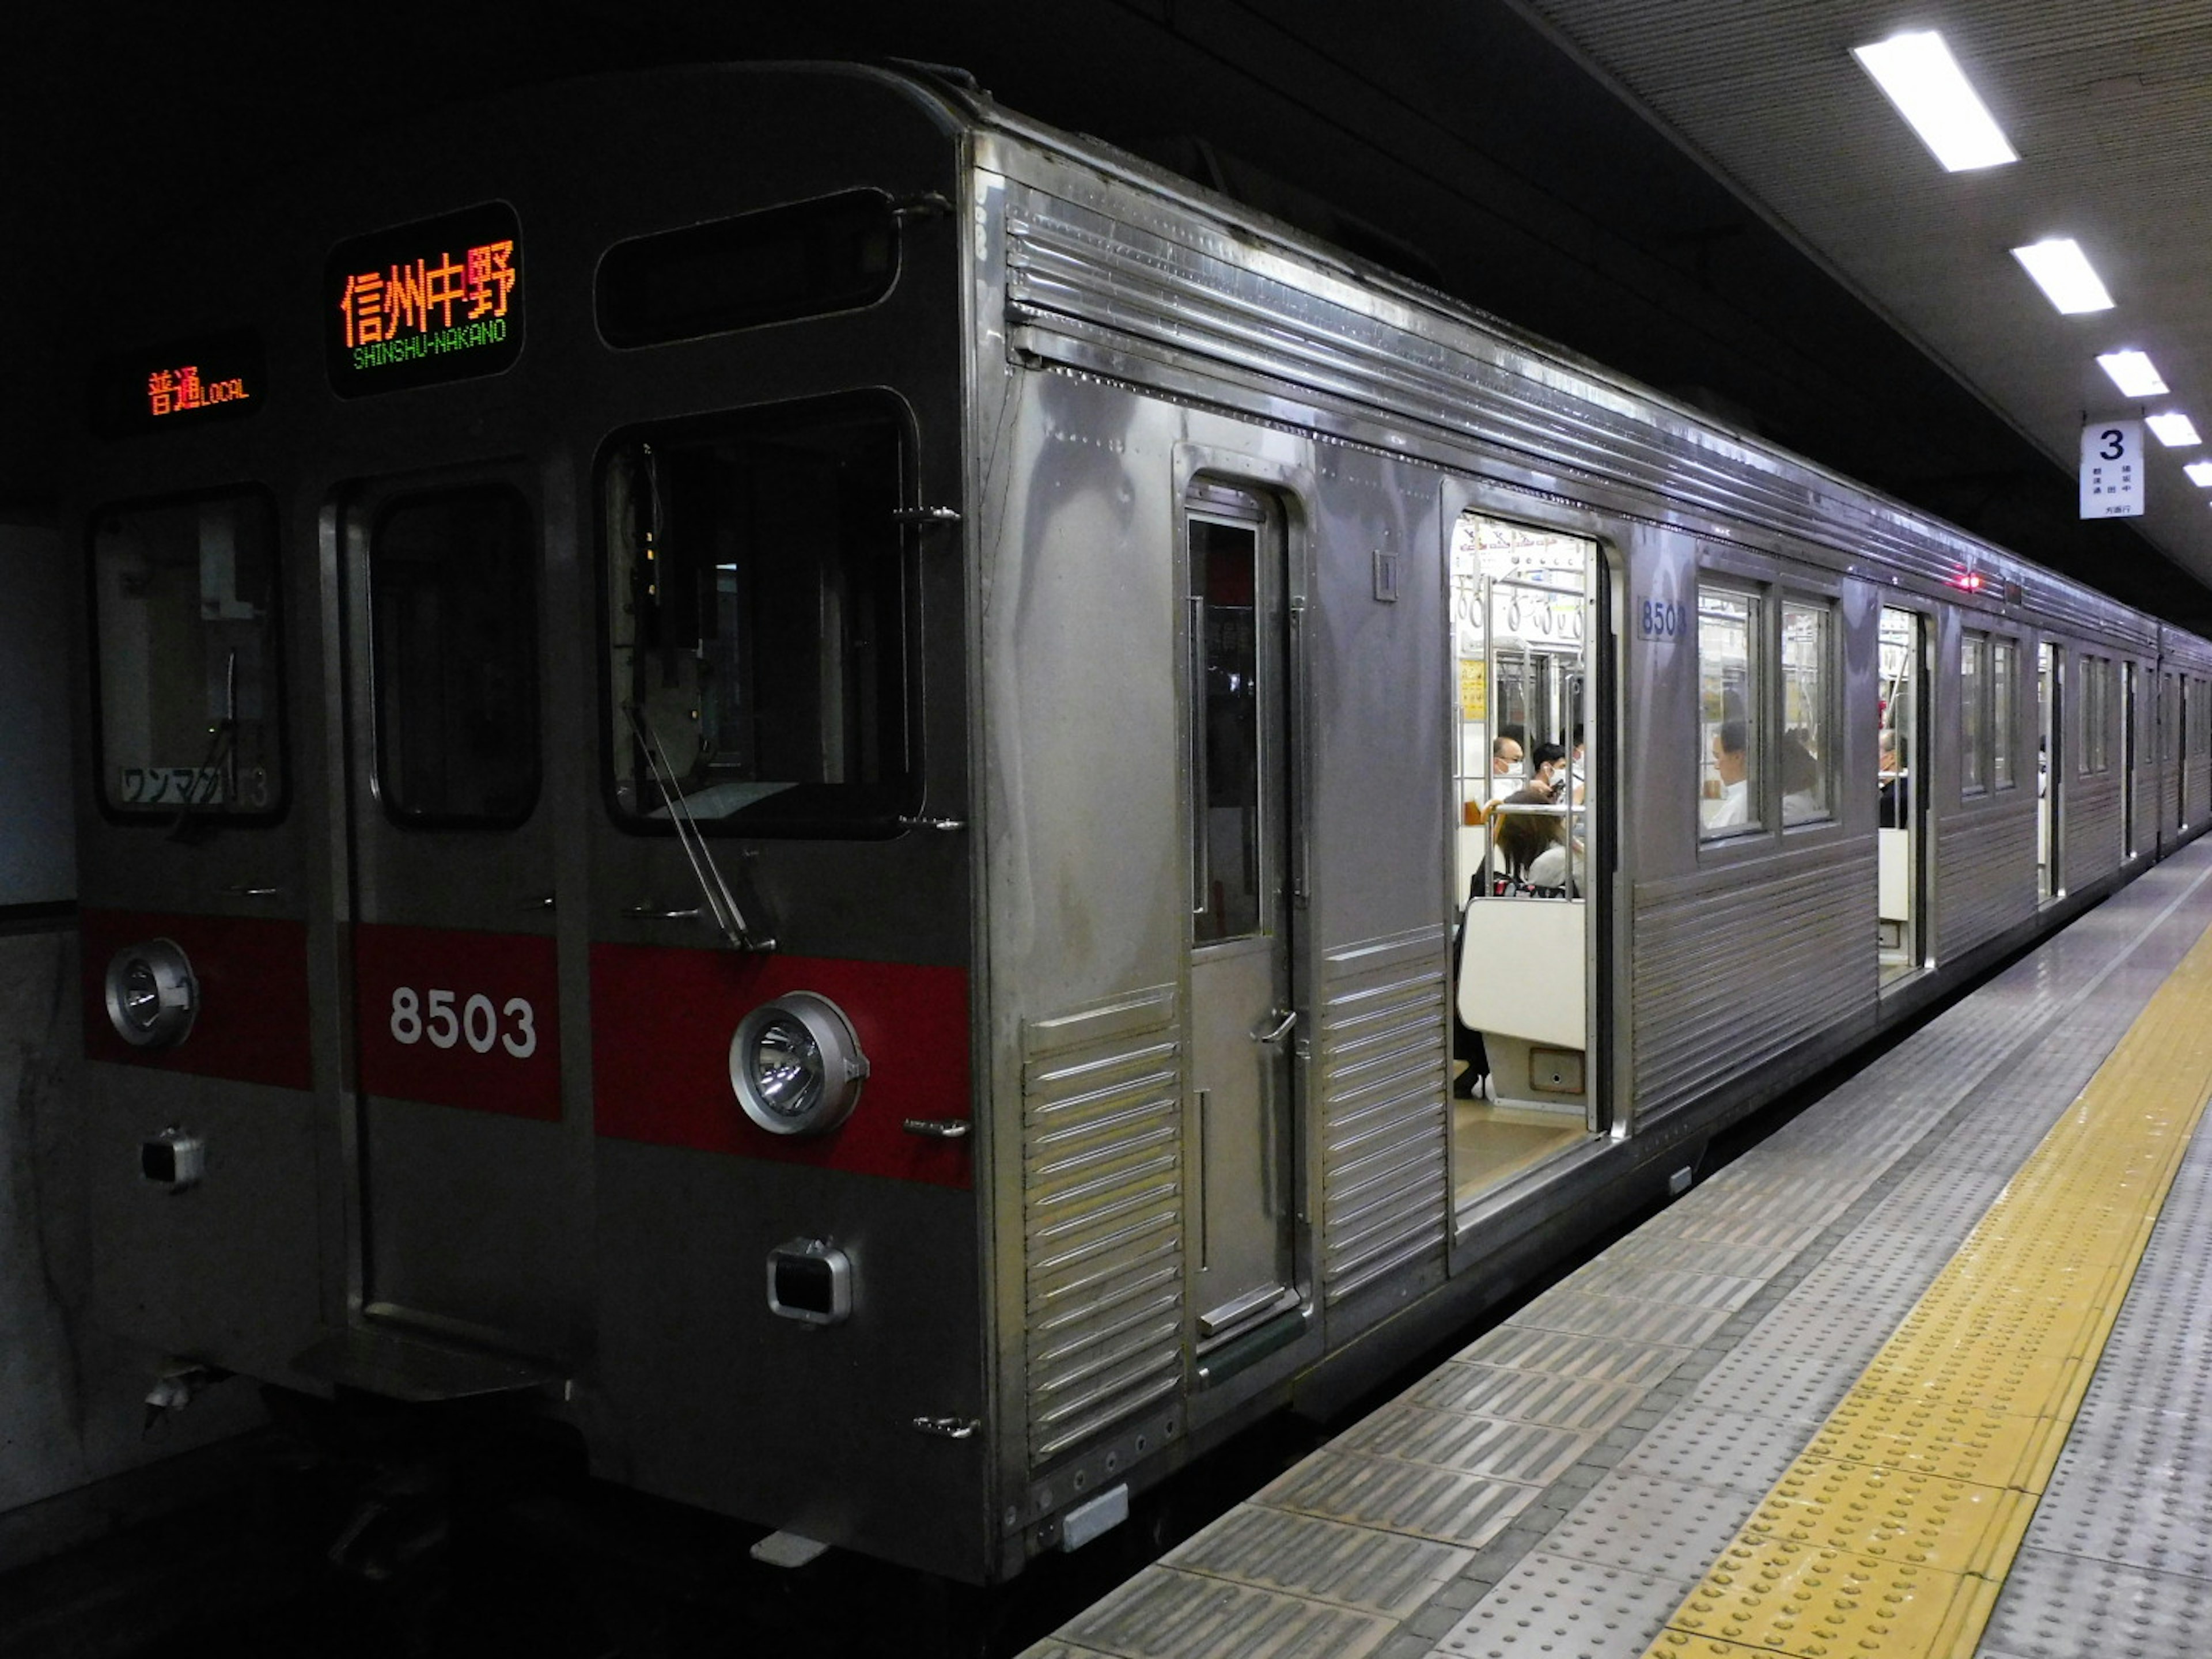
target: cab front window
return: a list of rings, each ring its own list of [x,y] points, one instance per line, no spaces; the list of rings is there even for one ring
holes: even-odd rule
[[[154,823],[176,819],[268,820],[283,810],[284,789],[278,685],[276,521],[270,499],[256,490],[105,509],[92,520],[92,572],[99,713],[100,799],[111,813]]]
[[[902,409],[887,397],[870,395],[627,432],[611,444],[603,465],[607,665],[605,716],[615,813],[641,829],[683,815],[701,826],[758,835],[890,836],[915,807],[920,778],[909,708],[910,574],[899,513],[907,455]]]

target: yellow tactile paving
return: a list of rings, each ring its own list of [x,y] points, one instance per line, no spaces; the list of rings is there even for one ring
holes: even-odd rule
[[[2212,932],[2196,945],[1818,1433],[1647,1651],[1647,1659],[1724,1659],[1780,1653],[1816,1659],[1964,1655],[1973,1651],[2058,1456],[2169,1188],[2212,1090]]]

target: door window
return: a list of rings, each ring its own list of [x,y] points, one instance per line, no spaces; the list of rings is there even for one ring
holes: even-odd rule
[[[369,561],[377,792],[393,821],[412,826],[513,826],[529,817],[541,787],[535,533],[527,506],[509,485],[480,484],[395,499],[383,507],[372,530]]]
[[[1255,526],[1191,518],[1189,524],[1188,572],[1194,666],[1192,752],[1194,773],[1194,939],[1201,945],[1251,934],[1261,930],[1263,832],[1261,731],[1256,606],[1259,536]]]

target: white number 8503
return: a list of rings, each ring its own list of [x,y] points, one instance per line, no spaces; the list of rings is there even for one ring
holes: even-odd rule
[[[496,1043],[515,1058],[528,1058],[537,1048],[533,1006],[526,998],[512,998],[496,1010],[491,998],[480,994],[470,995],[456,1012],[456,993],[436,988],[428,992],[428,1018],[416,989],[402,985],[392,992],[390,1030],[394,1041],[410,1047],[427,1037],[433,1046],[449,1050],[463,1041],[477,1054],[489,1054]],[[509,1023],[505,1030],[501,1029],[501,1014]]]

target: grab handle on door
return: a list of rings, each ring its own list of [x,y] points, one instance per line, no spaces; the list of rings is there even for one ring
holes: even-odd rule
[[[1254,1039],[1257,1043],[1268,1044],[1279,1042],[1289,1035],[1297,1024],[1298,1015],[1295,1010],[1271,1011],[1270,1018],[1279,1012],[1279,1023],[1266,1031],[1255,1033]]]

